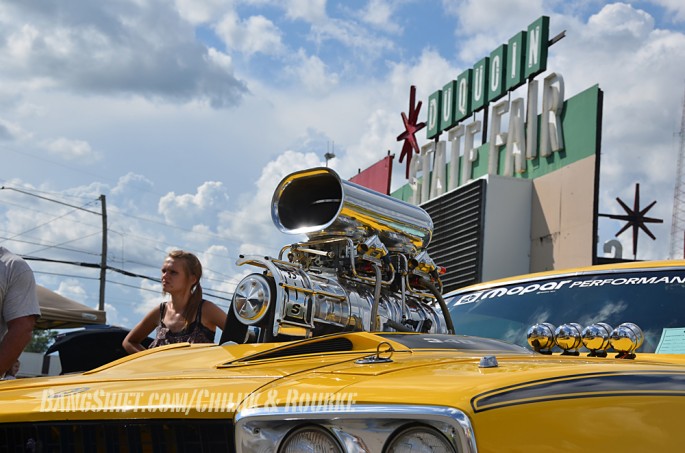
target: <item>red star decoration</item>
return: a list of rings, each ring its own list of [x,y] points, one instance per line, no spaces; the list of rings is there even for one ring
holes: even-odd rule
[[[640,197],[639,184],[636,184],[635,191],[634,206],[631,210],[619,197],[615,198],[627,214],[623,215],[597,214],[601,216],[619,220],[623,220],[627,222],[615,235],[617,237],[629,228],[632,228],[632,237],[633,255],[636,257],[638,241],[638,235],[640,228],[651,238],[655,241],[656,237],[647,227],[644,223],[663,223],[663,219],[659,219],[647,217],[644,215],[657,203],[654,201],[645,208],[640,211]]]
[[[406,155],[407,159],[406,168],[406,178],[409,179],[409,172],[413,151],[415,151],[419,155],[420,151],[415,134],[423,128],[425,127],[425,122],[417,123],[418,117],[422,103],[420,100],[415,106],[415,97],[416,87],[412,85],[410,89],[409,118],[403,111],[401,114],[405,129],[406,130],[397,137],[397,141],[404,141],[403,147],[399,159],[400,164]]]

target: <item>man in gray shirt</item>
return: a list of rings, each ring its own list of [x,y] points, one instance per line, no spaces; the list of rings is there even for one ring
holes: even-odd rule
[[[25,347],[31,340],[33,330],[37,317],[41,314],[36,292],[36,285],[33,271],[23,259],[4,248],[0,246],[0,376],[12,367]]]

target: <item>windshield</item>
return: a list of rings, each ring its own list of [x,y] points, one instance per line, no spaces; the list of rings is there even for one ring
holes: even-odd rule
[[[624,322],[631,322],[638,325],[644,332],[645,340],[638,352],[655,352],[664,333],[682,335],[685,331],[685,269],[628,271],[522,281],[508,285],[494,286],[481,291],[460,292],[446,300],[457,334],[475,335],[500,339],[527,347],[526,335],[529,327],[537,323],[547,322],[557,326],[566,323],[577,323],[584,327],[596,322],[604,322],[614,327]]]

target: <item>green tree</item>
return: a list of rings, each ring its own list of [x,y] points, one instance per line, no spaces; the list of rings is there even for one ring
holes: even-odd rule
[[[32,339],[23,351],[28,352],[45,353],[49,347],[54,341],[55,338],[58,334],[58,332],[52,330],[36,329],[33,332]]]

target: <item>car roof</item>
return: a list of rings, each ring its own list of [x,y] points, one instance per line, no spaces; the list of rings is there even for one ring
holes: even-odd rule
[[[656,260],[652,261],[636,261],[606,264],[563,269],[524,274],[478,283],[456,289],[444,295],[445,298],[458,294],[499,286],[529,281],[541,280],[545,280],[553,278],[577,276],[586,274],[609,273],[628,271],[656,269],[685,269],[685,260]]]

